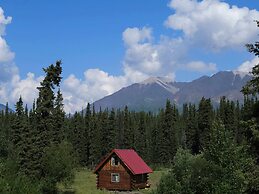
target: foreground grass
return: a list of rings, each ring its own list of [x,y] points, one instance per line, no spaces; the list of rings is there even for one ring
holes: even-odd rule
[[[62,185],[59,185],[60,194],[110,194],[110,192],[103,190],[98,190],[96,187],[96,175],[91,171],[87,169],[81,169],[76,172],[75,177],[74,183],[72,184],[70,188],[66,188]],[[148,194],[152,189],[156,188],[157,184],[158,184],[162,174],[166,173],[166,170],[161,170],[159,171],[155,171],[151,174],[150,175],[149,181],[151,185],[150,189],[146,189],[140,190],[140,193],[144,194]]]

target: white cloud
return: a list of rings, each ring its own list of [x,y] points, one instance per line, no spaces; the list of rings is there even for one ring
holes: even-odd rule
[[[29,72],[26,77],[25,79],[21,79],[19,75],[17,74],[13,76],[11,81],[10,82],[2,83],[0,85],[0,102],[2,103],[9,102],[10,105],[14,105],[17,101],[20,96],[22,96],[24,104],[28,104],[29,108],[31,106],[33,101],[37,99],[38,93],[37,87],[40,85],[40,81],[44,78],[42,76],[35,78],[34,74]]]
[[[10,81],[12,78],[12,76],[18,73],[18,69],[14,63],[13,62],[14,57],[14,53],[10,51],[10,49],[5,40],[3,37],[5,34],[6,25],[10,24],[12,19],[11,17],[6,17],[5,18],[3,9],[0,6],[0,83],[3,82]]]
[[[240,72],[248,73],[252,71],[252,69],[255,65],[259,64],[259,58],[257,57],[256,57],[250,61],[246,61],[239,66],[235,71]]]
[[[151,37],[152,30],[150,28],[144,27],[141,29],[134,27],[136,28],[127,28],[123,33],[123,40],[126,45],[131,46],[142,42],[149,41],[152,39],[152,35]]]
[[[160,64],[158,52],[155,45],[152,45],[151,41],[152,39],[152,30],[149,28],[145,27],[141,29],[137,28],[127,28],[123,33],[123,39],[126,46],[126,52],[124,61],[124,65],[128,67],[129,66],[130,66],[134,69],[138,70],[142,72],[151,73],[158,71],[161,67],[161,64]]]
[[[5,35],[5,31],[6,25],[11,23],[12,17],[9,16],[7,17],[4,16],[4,12],[2,8],[0,6],[0,36]]]
[[[71,75],[63,81],[61,86],[64,99],[65,108],[66,112],[73,112],[76,110],[80,110],[86,107],[86,103],[89,102],[91,103],[105,96],[113,93],[118,90],[122,87],[128,84],[128,79],[124,76],[113,76],[101,70],[97,69],[89,69],[84,72],[84,80],[77,79],[75,75]]]
[[[175,13],[169,16],[165,23],[166,26],[175,30],[181,30],[184,34],[184,38],[189,41],[196,45],[197,44],[206,48],[206,49],[219,50],[225,48],[239,48],[247,43],[255,40],[257,36],[257,28],[253,20],[259,19],[259,12],[256,10],[249,10],[247,7],[239,8],[236,6],[231,6],[224,2],[217,0],[205,0],[201,1],[193,0],[173,0],[169,3],[169,7],[173,9]]]
[[[141,78],[147,77],[147,75],[152,76],[168,76],[168,74],[173,73],[178,68],[179,62],[185,55],[185,47],[182,42],[182,38],[175,39],[171,39],[162,35],[158,43],[153,43],[152,30],[149,28],[145,27],[141,29],[135,28],[127,28],[123,33],[123,38],[126,48],[124,60],[123,62],[125,75],[130,74],[135,77],[138,76]]]
[[[0,63],[5,63],[10,61],[14,59],[14,53],[10,51],[10,49],[5,40],[0,36]]]
[[[19,96],[22,96],[24,104],[32,105],[32,103],[38,96],[38,92],[37,87],[40,86],[40,82],[44,79],[43,78],[42,76],[35,78],[35,76],[33,73],[29,72],[26,77],[25,79],[20,79],[20,77],[18,76],[14,78],[13,77],[12,86],[12,90],[9,95],[12,102],[16,102],[17,101]]]
[[[189,70],[197,72],[204,72],[202,73],[209,72],[215,72],[217,71],[216,64],[212,63],[207,64],[201,61],[194,61],[190,62],[185,65],[188,71]]]

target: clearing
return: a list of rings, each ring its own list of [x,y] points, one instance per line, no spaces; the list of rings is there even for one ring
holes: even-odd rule
[[[60,190],[59,194],[112,194],[110,193],[115,194],[115,193],[120,194],[148,194],[151,190],[155,188],[159,181],[162,175],[167,172],[167,170],[163,170],[155,171],[151,174],[149,176],[149,182],[152,186],[148,189],[144,189],[139,191],[125,192],[115,192],[117,191],[111,192],[103,190],[98,190],[96,187],[96,175],[91,171],[87,169],[81,169],[76,172],[75,177],[74,183],[68,188],[66,188],[62,185],[59,185]]]

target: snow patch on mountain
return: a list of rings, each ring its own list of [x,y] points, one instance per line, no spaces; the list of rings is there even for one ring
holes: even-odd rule
[[[162,87],[168,91],[173,94],[177,93],[179,90],[180,89],[175,87],[171,84],[173,83],[172,79],[165,77],[151,77],[139,83],[141,85],[146,85],[157,84]]]

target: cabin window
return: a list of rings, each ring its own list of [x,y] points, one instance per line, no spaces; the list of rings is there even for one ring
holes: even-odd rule
[[[119,173],[111,173],[111,182],[120,182],[120,177]]]
[[[111,160],[111,166],[118,166],[119,165],[119,161],[118,157],[112,157]]]

